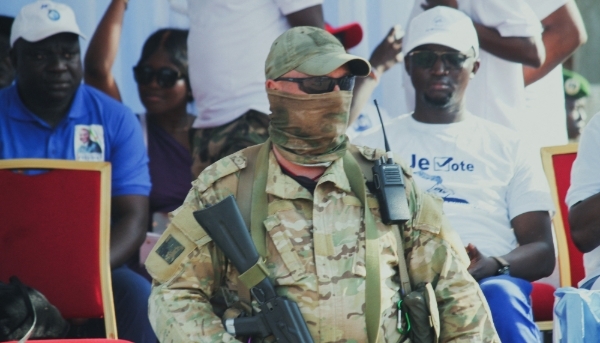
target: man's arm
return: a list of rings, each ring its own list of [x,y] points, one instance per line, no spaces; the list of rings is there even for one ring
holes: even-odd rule
[[[600,154],[598,153],[600,146],[600,116],[593,116],[582,133],[578,148],[577,155],[572,167],[570,176],[571,182],[565,201],[569,208],[569,220],[571,236],[576,246],[583,252],[588,252],[600,246],[600,177],[597,176],[600,169]]]
[[[467,270],[468,259],[459,236],[452,228],[443,214],[443,199],[419,191],[412,177],[408,177],[404,180],[409,202],[409,207],[418,210],[412,223],[412,232],[401,230],[404,240],[403,247],[406,255],[406,259],[411,285],[416,285],[423,282],[430,282],[435,290],[441,329],[439,342],[500,342],[494,327],[490,311],[484,296],[479,286]]]
[[[285,15],[291,27],[304,26],[312,26],[324,29],[324,21],[322,5],[321,4],[313,6]]]
[[[148,222],[149,205],[148,204],[148,197],[139,195],[123,195],[121,196],[114,196],[111,201],[111,220],[110,255],[111,267],[117,267],[123,264],[134,255],[144,241]]]
[[[575,50],[587,41],[587,33],[580,13],[577,6],[574,1],[570,0],[568,3],[558,9],[542,20],[544,30],[542,37],[546,50],[546,60],[539,68],[533,68],[524,66],[523,71],[526,85],[533,83],[543,77],[561,63],[565,61]]]
[[[569,222],[571,230],[571,236],[575,244],[580,251],[586,253],[591,251],[600,245],[600,192],[572,206],[569,211]]]
[[[120,93],[111,71],[113,65],[117,54],[122,28],[123,19],[126,7],[126,2],[122,0],[112,0],[108,8],[97,27],[95,32],[90,41],[84,60],[84,79],[85,83],[98,89],[115,99],[121,101]]]
[[[236,340],[224,330],[221,319],[214,312],[210,300],[214,280],[213,275],[213,266],[208,245],[182,253],[187,255],[172,273],[167,273],[166,269],[158,269],[148,264],[153,262],[151,258],[158,259],[156,251],[151,252],[146,264],[147,268],[154,279],[151,294],[149,300],[149,320],[160,342],[232,342]],[[156,245],[160,248],[161,241]]]
[[[545,59],[545,49],[542,40],[537,37],[503,37],[496,29],[473,22],[478,35],[480,47],[490,53],[500,58],[513,62],[525,64],[536,68],[542,65]],[[458,0],[429,0],[421,7],[428,9],[437,6],[446,6],[458,9]]]
[[[196,190],[192,189],[183,205],[174,211],[171,223],[159,240],[146,261],[146,267],[153,280],[153,286],[149,301],[149,320],[160,342],[223,342],[236,341],[225,330],[220,319],[209,301],[215,288],[215,266],[219,266],[219,262],[213,262],[213,244],[193,216],[193,212],[204,208],[196,195]],[[222,267],[221,276],[225,275]]]
[[[444,227],[440,235],[434,236],[426,232],[421,232],[410,253],[407,261],[412,284],[417,284],[421,282],[431,282],[437,279],[434,290],[435,290],[441,327],[440,342],[500,342],[493,325],[490,311],[484,296],[476,281],[469,274],[457,251],[443,237],[456,235],[450,227]]]
[[[539,38],[531,37],[502,37],[496,29],[490,28],[477,23],[474,23],[478,35],[480,47],[492,54],[498,57],[509,61],[531,66],[536,68],[542,65],[545,59],[545,50],[542,42]]]
[[[551,230],[550,219],[549,213],[544,211],[534,211],[524,213],[515,217],[511,222],[519,246],[509,253],[502,256],[510,265],[510,276],[517,277],[530,281],[534,281],[551,274],[554,268],[555,263],[554,248]],[[497,261],[490,256],[486,256],[480,253],[476,247],[469,243],[467,250],[471,259],[471,264],[469,267],[469,271],[474,278],[478,280],[495,275],[500,266]]]
[[[362,109],[371,96],[374,90],[379,83],[379,78],[388,70],[402,60],[401,50],[402,48],[402,36],[396,30],[403,30],[399,27],[392,27],[381,43],[376,47],[371,56],[369,61],[371,64],[375,77],[370,76],[356,79],[353,95],[348,126],[350,126],[359,115]]]

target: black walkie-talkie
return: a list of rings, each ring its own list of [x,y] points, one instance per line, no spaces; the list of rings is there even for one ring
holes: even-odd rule
[[[372,168],[373,176],[373,181],[380,207],[380,211],[383,223],[387,225],[396,224],[403,224],[411,218],[406,195],[404,182],[401,167],[393,161],[391,150],[389,146],[383,122],[377,101],[374,101],[381,123],[385,146],[386,155],[377,160]]]

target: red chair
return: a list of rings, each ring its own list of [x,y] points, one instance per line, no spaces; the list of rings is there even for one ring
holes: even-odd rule
[[[565,202],[566,194],[570,185],[571,168],[577,154],[578,144],[570,144],[562,146],[545,147],[541,149],[542,162],[556,210],[553,221],[557,247],[560,287],[566,287],[570,286],[577,287],[577,283],[584,278],[583,255],[575,246],[571,238],[568,217],[568,208]],[[534,316],[541,330],[552,330],[552,312],[554,301],[554,286],[538,283],[533,283],[532,301]]]
[[[111,166],[107,162],[83,162],[41,159],[0,160],[0,280],[7,283],[10,276],[15,275],[24,283],[40,291],[59,309],[64,318],[104,318],[107,339],[65,340],[53,340],[48,342],[68,341],[95,342],[118,342],[114,309],[109,258]],[[22,171],[31,169],[45,171],[27,176]]]

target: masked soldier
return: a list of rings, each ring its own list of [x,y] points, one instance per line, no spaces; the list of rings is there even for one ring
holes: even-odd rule
[[[271,108],[270,139],[264,144],[246,149],[222,159],[204,170],[196,180],[183,205],[172,213],[172,223],[149,256],[146,265],[155,282],[149,304],[150,320],[161,342],[226,342],[236,340],[223,327],[218,304],[231,308],[241,301],[243,288],[238,278],[239,273],[223,256],[204,230],[194,219],[193,212],[215,204],[229,195],[240,197],[245,188],[252,187],[252,207],[263,196],[265,205],[252,210],[252,216],[265,215],[261,218],[262,244],[255,244],[265,259],[264,266],[278,293],[297,303],[314,342],[399,342],[402,336],[398,329],[399,265],[405,259],[412,287],[424,282],[431,283],[437,308],[431,317],[439,318],[439,342],[498,342],[486,302],[477,284],[467,271],[468,257],[456,235],[447,225],[441,211],[441,200],[417,191],[409,169],[402,167],[410,219],[400,227],[383,224],[376,195],[365,186],[365,173],[355,171],[361,163],[371,166],[385,151],[350,145],[345,134],[355,77],[364,77],[370,73],[370,65],[366,60],[346,53],[339,41],[325,30],[309,27],[297,27],[287,31],[275,40],[266,61],[266,86]],[[242,180],[253,169],[254,175],[250,182]],[[377,309],[375,318],[367,318],[372,308]],[[375,280],[376,287],[370,286],[370,281]]]

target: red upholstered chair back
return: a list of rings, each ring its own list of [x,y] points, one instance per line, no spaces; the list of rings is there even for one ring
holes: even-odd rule
[[[104,318],[107,323],[107,337],[116,339],[108,250],[110,211],[110,164],[103,162],[84,162],[49,160],[5,160],[0,162],[0,280],[7,283],[10,276],[15,275],[24,283],[35,288],[47,297],[49,301],[57,307],[65,318]],[[34,175],[25,175],[22,171],[32,172],[33,168]],[[47,169],[41,173],[36,169]]]
[[[565,202],[566,195],[570,185],[571,169],[577,154],[577,144],[567,144],[569,145],[542,148],[542,159],[545,172],[549,182],[556,209],[557,211],[553,219],[553,223],[556,235],[557,243],[560,283],[561,287],[565,287],[570,286],[577,287],[577,283],[584,278],[583,254],[578,250],[571,239],[570,228],[568,220],[568,208]]]

